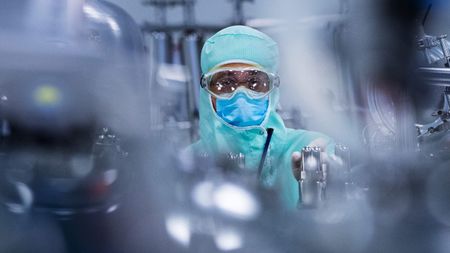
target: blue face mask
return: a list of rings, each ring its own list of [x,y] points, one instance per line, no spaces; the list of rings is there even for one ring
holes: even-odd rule
[[[240,127],[255,126],[260,125],[263,121],[265,117],[268,110],[269,102],[269,95],[259,99],[254,99],[247,96],[244,92],[238,91],[232,98],[228,99],[216,99],[216,114],[226,122],[234,126]]]

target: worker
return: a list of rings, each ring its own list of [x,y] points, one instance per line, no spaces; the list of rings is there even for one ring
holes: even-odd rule
[[[334,143],[330,138],[320,133],[303,130],[297,130],[286,128],[280,116],[275,110],[279,101],[279,92],[280,80],[278,76],[279,54],[277,43],[264,33],[249,27],[237,25],[228,27],[216,33],[206,41],[201,52],[201,64],[202,76],[199,105],[199,130],[200,140],[192,145],[187,149],[196,154],[243,154],[245,158],[245,170],[261,171],[259,176],[262,186],[276,188],[280,191],[282,203],[288,207],[296,207],[299,200],[299,188],[294,173],[299,170],[298,166],[292,170],[300,160],[300,151],[306,146],[320,146],[329,153],[334,152]],[[262,154],[266,153],[265,160]]]

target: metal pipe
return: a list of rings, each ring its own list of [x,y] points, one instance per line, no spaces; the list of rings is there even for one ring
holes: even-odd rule
[[[184,19],[185,25],[190,26],[194,25],[195,23],[195,19],[194,4],[195,4],[194,0],[186,0],[183,7],[184,13]]]

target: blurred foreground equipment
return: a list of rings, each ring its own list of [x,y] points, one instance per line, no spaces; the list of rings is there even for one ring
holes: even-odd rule
[[[98,223],[106,216],[119,210],[132,183],[132,177],[138,168],[130,159],[136,152],[136,142],[146,137],[149,125],[147,112],[149,97],[147,67],[143,41],[139,28],[130,16],[117,6],[104,1],[52,0],[32,1],[0,1],[0,8],[0,117],[0,202],[12,218],[26,220],[16,225],[22,233],[15,238],[24,238],[29,228],[43,219],[57,226],[37,225],[37,231],[55,229],[44,235],[45,239],[27,239],[27,244],[17,244],[2,235],[1,252],[63,252],[63,249],[48,249],[56,238],[63,237],[67,248],[76,252],[114,252],[100,248],[101,243],[90,243],[86,238],[75,240],[90,233],[107,234]],[[87,222],[79,217],[96,217],[95,222]],[[72,219],[76,220],[74,227],[64,222]],[[48,241],[41,250],[40,241]],[[77,230],[77,225],[81,226],[83,231]]]
[[[102,204],[117,186],[116,182],[128,177],[130,169],[120,162],[126,156],[116,134],[129,141],[148,126],[145,119],[147,115],[144,108],[147,101],[145,62],[143,56],[143,43],[137,26],[125,12],[111,4],[101,1],[89,1],[80,5],[77,1],[49,1],[37,7],[32,2],[6,3],[6,9],[12,12],[29,11],[29,15],[16,15],[11,27],[0,29],[1,44],[0,53],[4,56],[0,62],[0,91],[2,100],[0,110],[1,130],[2,186],[16,192],[17,203],[11,204],[9,197],[5,201],[17,211],[17,205],[41,206],[58,212],[71,213],[76,211],[68,208],[91,208],[93,204]],[[59,16],[64,12],[69,16]]]

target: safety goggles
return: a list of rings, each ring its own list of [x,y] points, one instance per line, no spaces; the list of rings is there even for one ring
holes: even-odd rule
[[[278,75],[253,68],[244,68],[240,69],[232,68],[222,68],[203,75],[201,81],[201,87],[207,90],[208,92],[216,97],[230,99],[239,88],[243,87],[252,98],[261,98],[267,95],[272,91],[274,87],[278,87],[280,82]]]

